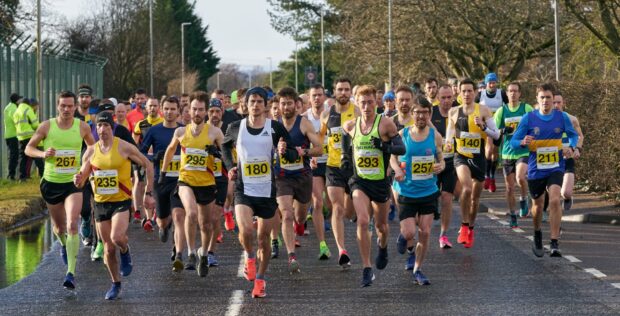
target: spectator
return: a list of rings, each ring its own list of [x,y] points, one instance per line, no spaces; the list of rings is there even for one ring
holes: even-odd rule
[[[8,179],[15,180],[17,165],[18,167],[19,148],[15,125],[13,121],[13,117],[16,110],[18,101],[23,97],[16,93],[12,93],[10,96],[10,102],[6,106],[4,110],[4,136],[5,140],[8,150],[9,155],[8,156],[9,161],[8,162]]]
[[[26,146],[33,135],[36,129],[39,125],[38,115],[36,113],[36,109],[38,106],[38,101],[35,99],[23,99],[14,113],[13,119],[16,129],[16,136],[19,143],[19,170],[20,172],[19,179],[22,180],[29,178],[30,165],[28,162],[28,158],[25,153]],[[36,158],[34,161],[39,171],[39,175],[43,176],[43,159]]]

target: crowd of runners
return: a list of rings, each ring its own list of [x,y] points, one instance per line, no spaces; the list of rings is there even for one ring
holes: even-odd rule
[[[518,228],[518,218],[532,216],[534,224],[533,253],[540,258],[544,254],[541,224],[548,212],[551,257],[560,257],[559,238],[562,212],[571,208],[576,159],[582,151],[583,137],[577,118],[564,112],[563,96],[550,84],[538,85],[533,106],[521,100],[521,85],[514,81],[499,90],[497,75],[489,72],[482,86],[469,79],[450,79],[446,85],[430,77],[419,91],[403,85],[384,93],[367,84],[355,86],[346,78],[336,79],[331,97],[319,83],[300,96],[294,88],[283,88],[274,93],[268,86],[236,90],[229,94],[221,90],[155,98],[138,88],[128,102],[112,98],[93,100],[92,89],[84,83],[74,92],[62,91],[56,97],[57,116],[39,124],[25,147],[26,155],[45,161],[40,191],[46,201],[67,271],[62,286],[75,289],[77,253],[81,243],[91,249],[91,260],[105,262],[112,284],[104,298],[116,299],[121,291],[121,279],[130,275],[133,268],[128,228],[134,222],[148,232],[157,229],[160,242],[172,241],[170,259],[172,272],[192,271],[206,278],[210,268],[218,266],[217,247],[222,241],[222,230],[236,231],[245,255],[244,277],[253,283],[252,298],[264,297],[269,260],[287,256],[290,274],[302,272],[295,250],[299,240],[313,226],[318,242],[318,260],[331,260],[332,254],[326,242],[326,232],[331,230],[336,244],[335,261],[343,269],[349,269],[353,259],[361,263],[361,286],[370,286],[375,278],[373,270],[387,267],[390,239],[400,254],[406,254],[405,269],[411,271],[415,284],[430,285],[422,269],[429,245],[433,220],[440,220],[440,232],[434,235],[442,249],[452,248],[451,237],[466,248],[474,247],[476,218],[482,190],[496,191],[495,175],[498,164],[502,163],[511,228]],[[350,258],[344,229],[345,221],[356,222],[360,258]],[[461,223],[457,237],[449,234],[454,199],[460,203]],[[389,220],[400,220],[400,231],[389,233]],[[376,234],[375,258],[371,257],[373,229]]]

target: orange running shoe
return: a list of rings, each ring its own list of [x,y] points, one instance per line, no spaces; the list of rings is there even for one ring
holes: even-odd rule
[[[474,241],[474,230],[469,229],[468,232],[469,230],[467,241],[464,245],[465,248],[469,248],[473,247]]]
[[[266,284],[265,280],[257,279],[254,282],[254,287],[252,293],[252,297],[255,298],[262,298],[266,297],[266,291],[265,293]]]
[[[142,221],[141,215],[139,210],[135,210],[137,211],[134,211],[133,216],[133,222],[136,223],[141,223]]]
[[[233,217],[232,211],[229,211],[224,213],[225,223],[225,228],[227,231],[231,231],[234,230],[235,226],[235,221]]]
[[[463,244],[467,243],[468,239],[469,231],[469,227],[465,225],[461,225],[460,231],[458,237],[457,242]]]
[[[294,222],[294,229],[297,236],[303,236],[304,234],[304,225],[296,222]]]
[[[256,277],[256,258],[246,258],[244,266],[244,274],[245,278],[249,281],[254,281]]]
[[[217,243],[223,243],[223,232],[220,232],[216,240]]]

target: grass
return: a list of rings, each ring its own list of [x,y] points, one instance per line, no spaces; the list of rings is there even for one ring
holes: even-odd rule
[[[0,180],[0,229],[5,229],[15,224],[20,221],[31,217],[41,212],[46,207],[41,197],[39,189],[39,178],[36,177],[24,182],[18,182],[6,180]]]

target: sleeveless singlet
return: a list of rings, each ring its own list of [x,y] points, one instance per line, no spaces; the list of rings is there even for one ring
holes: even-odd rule
[[[363,134],[361,128],[361,118],[356,119],[354,134],[352,138],[353,150],[353,156],[355,164],[355,172],[358,178],[369,180],[384,180],[386,175],[386,164],[384,158],[383,152],[373,146],[371,138],[373,137],[380,138],[379,129],[379,123],[381,119],[381,115],[376,115],[372,128],[368,134]]]
[[[315,118],[311,110],[308,110],[306,115],[308,119],[313,125],[314,129],[317,134],[320,134],[321,123],[320,116],[319,114],[319,118]],[[317,157],[317,163],[321,164],[325,164],[327,162],[328,158],[328,137],[324,137],[323,146],[323,155],[319,157]]]
[[[435,130],[429,127],[429,134],[424,140],[419,142],[413,139],[410,134],[411,127],[405,127],[403,134],[403,138],[406,148],[405,155],[399,156],[399,160],[403,169],[405,174],[405,178],[402,182],[394,181],[393,187],[400,195],[412,198],[419,198],[428,196],[438,191],[437,182],[437,177],[433,171],[435,160],[436,149],[435,142]]]
[[[118,149],[120,139],[114,136],[112,148],[106,154],[101,151],[99,143],[95,144],[94,153],[90,161],[93,171],[93,176],[92,180],[94,197],[95,202],[101,203],[106,202],[117,202],[130,200],[132,196],[131,167],[131,161],[121,156]]]
[[[464,105],[459,107],[457,121],[455,125],[456,132],[455,142],[456,140],[456,152],[461,155],[468,158],[473,158],[484,154],[484,142],[487,137],[486,133],[481,130],[479,126],[474,123],[474,117],[480,116],[480,105],[476,103],[472,114],[466,115],[464,113]]]
[[[184,136],[180,143],[181,147],[181,159],[179,173],[179,181],[183,182],[191,186],[210,186],[215,184],[214,176],[212,171],[213,167],[209,166],[212,161],[205,149],[207,145],[211,145],[212,143],[208,136],[209,132],[209,125],[205,123],[203,128],[198,136],[193,136],[191,130],[191,125],[186,126]]]
[[[244,118],[240,124],[236,146],[238,157],[238,167],[243,185],[243,192],[246,196],[271,198],[273,179],[273,167],[272,163],[273,147],[271,120],[267,119],[262,131],[257,135],[250,134],[247,127],[247,118]]]
[[[342,125],[355,117],[354,104],[349,102],[348,109],[343,113],[339,113],[335,111],[335,105],[330,108],[329,116],[327,121],[328,153],[327,166],[339,168],[340,166],[342,142]]]
[[[79,171],[81,164],[80,156],[83,142],[80,131],[81,120],[74,118],[70,129],[61,129],[58,125],[56,119],[49,119],[50,126],[47,137],[43,141],[43,145],[44,151],[50,148],[54,148],[56,152],[54,157],[50,157],[45,159],[43,179],[50,182],[57,183],[66,183],[73,182],[73,176]]]
[[[300,156],[295,161],[291,162],[278,155],[276,162],[276,167],[278,171],[278,176],[281,177],[294,176],[307,173],[311,171],[309,163],[309,158]],[[294,147],[309,148],[310,143],[306,136],[302,132],[300,126],[303,116],[297,116],[292,128],[288,131],[290,138],[290,144]],[[279,123],[282,123],[281,119]]]

